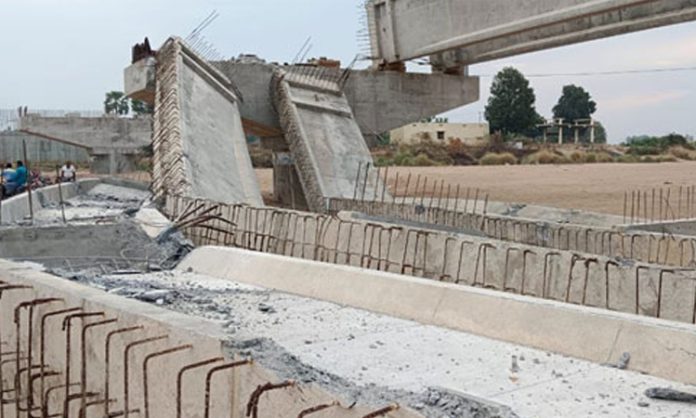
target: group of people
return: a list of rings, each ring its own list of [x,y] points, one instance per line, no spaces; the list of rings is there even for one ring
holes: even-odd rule
[[[21,193],[26,189],[28,182],[32,181],[29,173],[23,161],[16,161],[15,166],[10,163],[5,165],[0,174],[0,180],[2,183],[2,197],[10,196]],[[74,182],[77,177],[77,169],[69,160],[60,168],[56,182]]]
[[[27,169],[22,161],[16,161],[16,167],[13,167],[11,163],[7,163],[3,169],[1,174],[3,189],[3,196],[8,196],[23,192],[26,186],[28,175]]]

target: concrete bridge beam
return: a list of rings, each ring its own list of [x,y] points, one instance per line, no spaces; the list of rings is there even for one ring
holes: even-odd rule
[[[376,64],[380,65],[440,54],[446,51],[456,51],[462,65],[475,63],[642,30],[689,21],[696,20],[696,1],[690,0],[527,0],[515,2],[513,8],[508,0],[435,0],[427,1],[389,0],[373,0],[367,3],[367,10],[373,57]]]

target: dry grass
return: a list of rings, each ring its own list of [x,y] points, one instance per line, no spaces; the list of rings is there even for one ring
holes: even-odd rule
[[[488,152],[479,160],[479,164],[487,166],[494,165],[513,165],[517,164],[517,158],[511,153],[494,153]]]
[[[566,164],[571,161],[566,157],[555,153],[548,150],[541,150],[524,158],[523,163],[526,164],[538,165],[559,164]]]
[[[677,146],[670,148],[669,153],[678,159],[690,161],[696,160],[696,151],[688,149],[682,146]]]

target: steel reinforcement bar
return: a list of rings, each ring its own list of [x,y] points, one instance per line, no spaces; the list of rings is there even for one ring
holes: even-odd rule
[[[318,214],[271,208],[258,208],[241,205],[228,205],[182,197],[168,196],[165,211],[197,245],[220,245],[344,265],[348,265],[485,288],[594,307],[691,323],[696,323],[696,271],[566,249],[561,250],[489,238],[476,237],[452,231],[446,231],[333,215]]]

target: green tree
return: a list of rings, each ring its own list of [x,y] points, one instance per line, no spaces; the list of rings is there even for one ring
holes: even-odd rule
[[[525,135],[534,136],[537,132],[536,125],[540,123],[542,119],[535,109],[536,98],[533,88],[530,87],[529,82],[520,71],[511,67],[506,67],[495,76],[491,89],[491,95],[485,109],[485,116],[489,123],[492,134],[499,131],[504,135]]]
[[[131,109],[134,114],[137,115],[152,114],[154,110],[152,106],[142,101],[138,100],[132,100],[131,103]]]
[[[582,119],[588,119],[597,111],[597,104],[592,99],[589,93],[581,87],[574,85],[568,85],[563,87],[562,95],[553,110],[554,118],[563,118],[565,123],[573,123],[577,120]]]
[[[106,114],[125,115],[129,113],[130,104],[128,99],[123,92],[115,91],[107,92],[104,103],[104,110]]]

